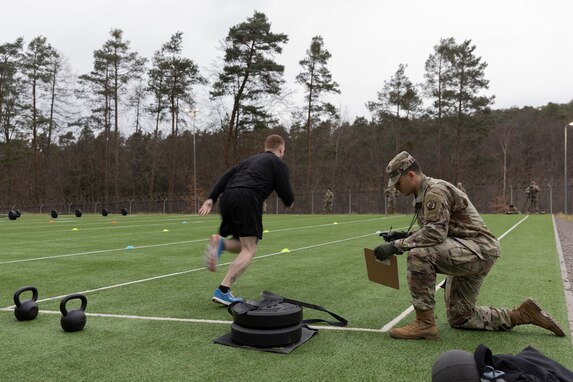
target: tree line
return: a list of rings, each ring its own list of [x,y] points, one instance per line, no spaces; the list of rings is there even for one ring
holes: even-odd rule
[[[573,103],[493,110],[494,95],[487,94],[489,82],[485,77],[486,62],[476,54],[476,46],[469,40],[441,39],[432,49],[424,65],[424,82],[416,85],[406,76],[407,65],[401,63],[373,100],[365,100],[371,119],[358,115],[353,121],[345,120],[335,106],[328,102],[328,94],[342,92],[327,65],[332,56],[322,36],[314,36],[301,58],[296,83],[305,89],[301,107],[289,107],[288,123],[280,116],[281,105],[290,105],[283,75],[285,67],[276,62],[289,36],[271,31],[271,23],[263,13],[256,13],[231,28],[221,44],[224,59],[209,73],[203,72],[193,60],[183,55],[183,32],[176,32],[148,59],[134,52],[120,29],[112,29],[108,39],[93,54],[93,68],[88,72],[75,77],[65,56],[40,35],[25,45],[23,38],[0,45],[0,205],[37,204],[48,201],[110,202],[128,198],[187,198],[192,209],[197,199],[202,199],[221,173],[240,159],[260,151],[268,133],[281,133],[287,141],[286,160],[290,166],[293,185],[302,200],[329,187],[340,194],[346,191],[384,193],[384,167],[397,152],[406,149],[419,159],[426,174],[462,184],[475,196],[482,210],[503,210],[509,201],[508,186],[523,187],[532,179],[555,186],[556,200],[563,199],[563,127],[573,120]],[[197,89],[209,89],[208,118],[197,128]]]

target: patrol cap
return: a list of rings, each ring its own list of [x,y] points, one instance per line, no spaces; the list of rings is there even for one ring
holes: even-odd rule
[[[411,166],[416,160],[406,151],[402,151],[393,158],[389,163],[386,168],[386,173],[389,177],[388,187],[393,187],[398,181],[404,170]]]

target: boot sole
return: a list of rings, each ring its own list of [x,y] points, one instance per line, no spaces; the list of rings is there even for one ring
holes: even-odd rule
[[[390,332],[390,337],[396,339],[410,339],[414,340],[421,339],[427,339],[431,340],[436,339],[438,338],[439,334],[432,335],[418,336],[414,337],[402,336],[395,334],[392,332]]]
[[[524,306],[524,310],[532,319],[536,316],[540,316],[543,317],[542,323],[544,320],[546,325],[540,325],[537,323],[532,323],[543,328],[553,332],[556,336],[564,338],[565,334],[557,322],[545,312],[541,308],[533,299],[528,299],[521,305]]]

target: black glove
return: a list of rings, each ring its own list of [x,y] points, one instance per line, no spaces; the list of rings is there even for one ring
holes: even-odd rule
[[[392,242],[382,244],[378,246],[374,249],[374,254],[377,260],[382,261],[386,260],[391,256],[395,254],[402,254],[402,252],[398,250],[395,246],[395,244],[392,240]]]
[[[391,230],[386,232],[382,232],[378,235],[383,237],[384,241],[389,242],[394,241],[399,239],[403,239],[409,237],[412,233],[413,232],[399,231],[391,231]]]

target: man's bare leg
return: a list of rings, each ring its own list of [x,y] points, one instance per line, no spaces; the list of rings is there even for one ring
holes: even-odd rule
[[[225,240],[225,248],[232,252],[237,249],[240,249],[239,253],[235,259],[230,265],[226,275],[221,284],[222,286],[230,287],[247,269],[256,253],[257,247],[257,237],[253,236],[254,237],[241,237],[237,247],[237,239]]]

